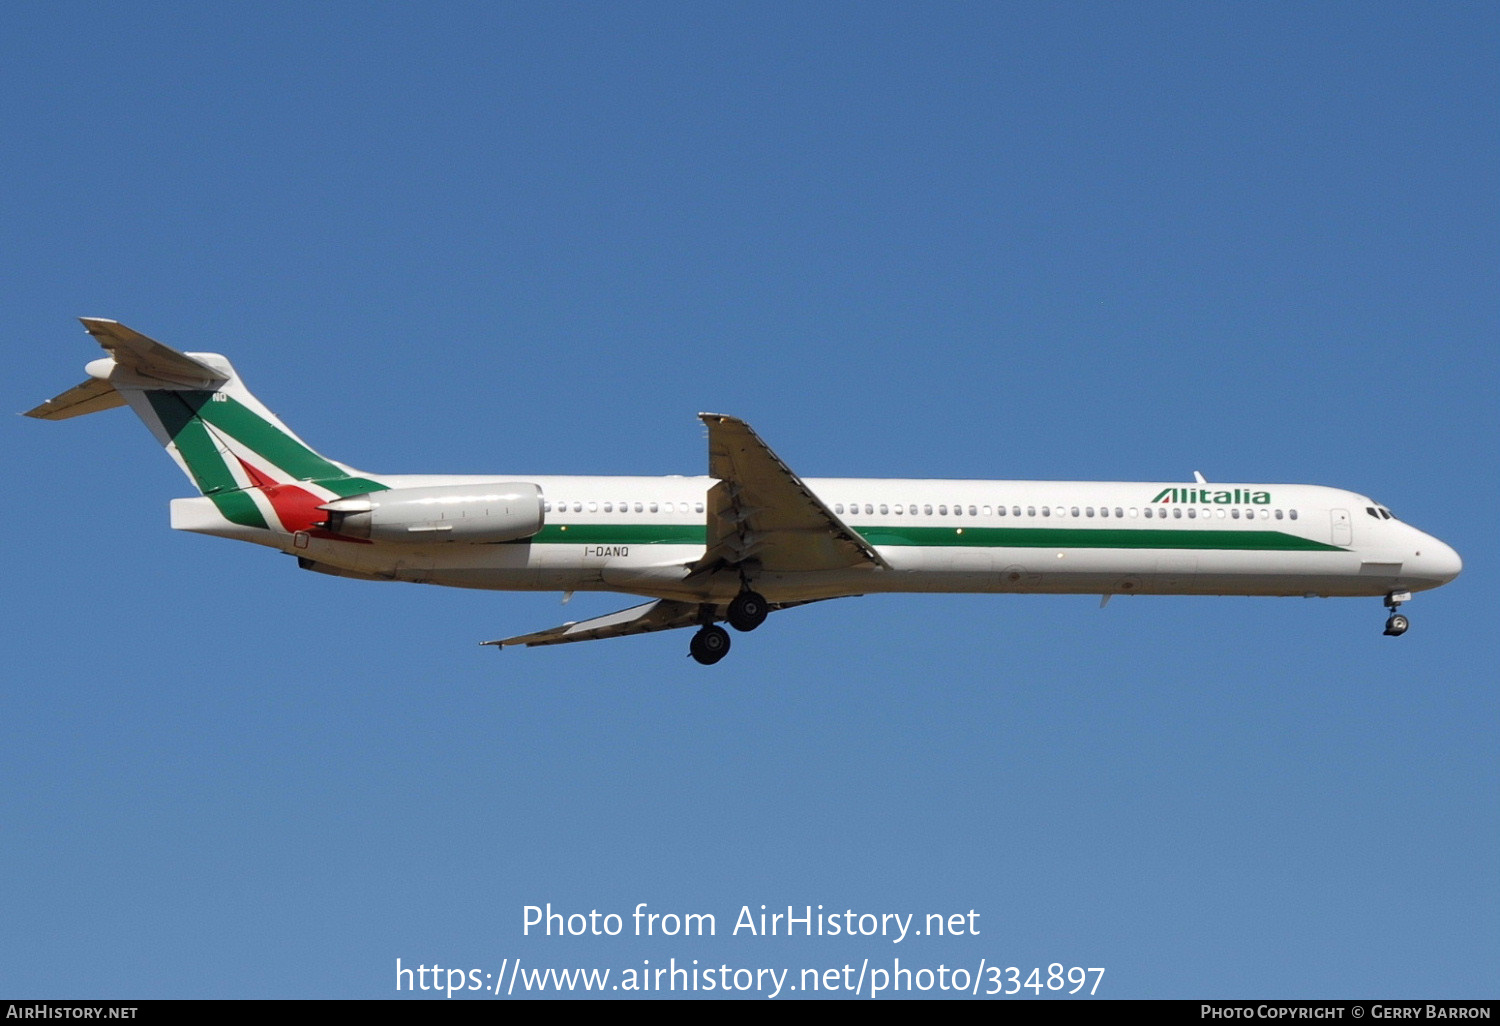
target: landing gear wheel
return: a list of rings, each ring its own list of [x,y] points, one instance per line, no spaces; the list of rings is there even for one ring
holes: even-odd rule
[[[690,644],[690,655],[700,664],[711,665],[721,660],[729,651],[731,641],[729,633],[717,625],[711,624],[701,628],[693,637]]]
[[[1385,596],[1384,604],[1391,612],[1386,622],[1384,632],[1384,636],[1399,636],[1405,633],[1409,627],[1409,619],[1397,611],[1399,606],[1403,603],[1411,600],[1411,593],[1407,591],[1392,591]]]
[[[753,591],[743,591],[730,602],[727,611],[727,621],[738,631],[745,632],[752,631],[763,623],[769,614],[768,605],[764,597]]]

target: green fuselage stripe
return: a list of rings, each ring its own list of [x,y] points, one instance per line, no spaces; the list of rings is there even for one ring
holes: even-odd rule
[[[1176,549],[1279,551],[1341,551],[1340,547],[1322,543],[1279,531],[1253,529],[1241,530],[1154,528],[967,527],[962,528],[869,526],[855,528],[871,545],[973,547]]]
[[[706,544],[706,527],[701,524],[546,524],[537,535],[523,541],[542,543],[602,545],[640,544],[663,544],[702,545]]]
[[[1199,530],[1139,528],[973,527],[956,528],[879,525],[850,525],[870,544],[882,546],[1009,548],[1107,548],[1264,551],[1344,551],[1340,547],[1273,530]],[[694,524],[595,524],[548,524],[537,535],[527,540],[533,543],[604,545],[651,544],[705,545],[706,527]]]

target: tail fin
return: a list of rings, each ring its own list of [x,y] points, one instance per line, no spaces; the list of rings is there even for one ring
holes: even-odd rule
[[[38,419],[61,420],[129,404],[223,518],[241,529],[306,530],[327,516],[316,509],[330,499],[385,489],[384,485],[315,452],[245,388],[229,361],[219,354],[179,352],[112,320],[81,318],[86,329],[111,355],[86,366],[91,379],[27,412]]]

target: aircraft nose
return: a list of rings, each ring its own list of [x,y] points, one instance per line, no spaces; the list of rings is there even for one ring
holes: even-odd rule
[[[1421,577],[1433,580],[1440,584],[1445,584],[1456,578],[1462,570],[1462,559],[1453,548],[1433,537],[1427,535],[1423,540],[1418,556],[1411,567]]]

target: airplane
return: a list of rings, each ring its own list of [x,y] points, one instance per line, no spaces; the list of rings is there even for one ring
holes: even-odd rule
[[[1063,594],[1142,594],[1384,597],[1387,637],[1406,633],[1410,621],[1397,610],[1413,593],[1453,581],[1463,566],[1454,548],[1396,518],[1387,507],[1355,492],[1315,485],[1209,483],[1196,471],[1192,483],[800,478],[742,419],[701,413],[708,435],[708,473],[702,476],[392,475],[362,472],[316,453],[249,392],[225,356],[174,350],[111,319],[80,318],[109,356],[87,363],[88,380],[27,412],[30,417],[57,421],[129,404],[201,492],[170,501],[172,528],[252,542],[295,556],[301,568],[341,577],[502,590],[624,592],[650,599],[620,612],[481,644],[501,647],[554,645],[696,626],[689,654],[702,665],[718,663],[731,647],[723,621],[740,633],[758,628],[771,612],[820,600],[889,592]]]

